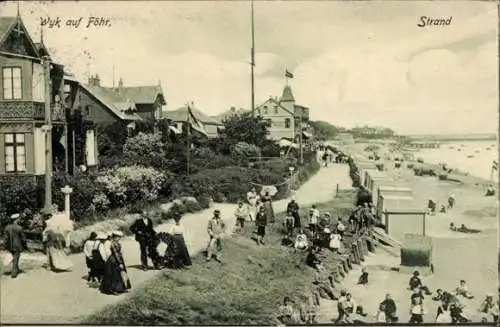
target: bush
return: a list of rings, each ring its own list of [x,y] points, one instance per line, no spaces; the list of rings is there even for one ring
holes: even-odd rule
[[[36,182],[35,179],[29,178],[11,178],[3,180],[0,180],[0,222],[1,226],[6,225],[6,218],[16,213],[22,213],[27,209],[28,209],[34,212],[43,205],[43,200],[44,194],[43,189],[43,185]]]
[[[376,165],[377,169],[380,171],[384,171],[384,165],[383,163],[379,163],[377,164]]]
[[[417,158],[417,162],[420,163],[424,163],[424,160],[421,158]]]
[[[111,206],[115,208],[122,206],[126,203],[138,201],[144,201],[149,202],[157,200],[167,186],[168,176],[152,168],[147,168],[140,166],[129,166],[127,167],[121,167],[105,171],[98,176],[96,181],[103,186],[104,193],[110,202]]]
[[[400,162],[396,162],[394,165],[395,168],[401,168],[401,163]]]
[[[408,163],[407,166],[408,169],[413,169],[414,168],[414,164],[412,163]]]

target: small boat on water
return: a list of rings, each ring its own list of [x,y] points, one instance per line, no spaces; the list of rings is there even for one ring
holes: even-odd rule
[[[487,147],[486,150],[488,150],[488,151],[492,149],[489,147]]]
[[[453,146],[449,146],[449,149],[454,149],[454,147]]]
[[[478,153],[481,151],[477,150],[474,152]]]
[[[467,158],[473,158],[475,156],[473,155],[468,155]]]
[[[461,151],[460,147],[458,150],[457,148],[457,151]]]

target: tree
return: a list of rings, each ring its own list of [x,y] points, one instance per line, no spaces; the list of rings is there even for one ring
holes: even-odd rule
[[[226,118],[223,122],[224,127],[223,136],[225,140],[233,145],[239,142],[243,142],[261,147],[268,143],[267,136],[269,132],[270,123],[259,116],[253,118],[249,112],[241,115],[236,115]]]
[[[328,140],[333,139],[340,133],[344,132],[346,130],[342,127],[335,126],[327,122],[323,121],[310,121],[309,124],[311,125],[315,132],[316,137],[321,140]]]

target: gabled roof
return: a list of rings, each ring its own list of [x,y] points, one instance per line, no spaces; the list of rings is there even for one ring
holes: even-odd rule
[[[25,32],[25,35],[37,58],[40,57],[39,53],[38,48],[33,41],[26,28],[22,20],[19,16],[14,17],[0,17],[0,46],[2,46],[14,28],[18,23]]]
[[[155,102],[158,96],[161,96],[162,105],[166,104],[163,93],[163,91],[160,85],[156,85],[154,86],[136,86],[128,87],[108,88],[106,89],[115,90],[119,90],[120,94],[127,98],[131,99],[133,101],[138,104],[151,104]]]
[[[16,21],[16,17],[0,17],[0,44],[4,42],[5,39],[9,33],[12,27]]]
[[[212,118],[222,123],[226,119],[236,115],[242,115],[246,113],[250,113],[250,110],[245,109],[243,108],[239,108],[241,109],[233,110],[229,110],[222,113],[218,115],[212,116]]]
[[[38,51],[41,56],[46,55],[50,57],[49,51],[48,50],[45,46],[44,43],[40,42],[36,42],[34,43]]]
[[[163,111],[162,114],[163,117],[173,121],[174,122],[186,122],[188,117],[188,109],[187,105],[184,106],[172,111]],[[215,119],[207,115],[200,110],[195,107],[191,105],[191,110],[196,119],[205,124],[217,125],[221,125],[221,123]]]
[[[288,85],[286,85],[283,90],[282,97],[281,96],[280,102],[284,102],[295,101],[295,99],[292,92],[291,87]]]
[[[142,118],[132,111],[136,111],[135,103],[128,99],[123,97],[116,92],[103,87],[96,86],[90,85],[85,85],[80,83],[83,89],[87,91],[91,95],[105,106],[115,115],[119,118],[123,120],[141,120]]]
[[[259,109],[267,103],[272,103],[276,105],[280,108],[284,110],[290,114],[290,115],[294,115],[294,113],[293,113],[289,110],[280,104],[275,98],[271,97],[263,103],[257,107]]]

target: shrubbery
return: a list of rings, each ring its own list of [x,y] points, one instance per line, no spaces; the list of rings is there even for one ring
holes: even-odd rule
[[[299,170],[297,165],[298,151],[290,151],[287,160],[264,161],[255,159],[263,157],[280,157],[280,146],[264,138],[267,134],[267,122],[247,115],[240,118],[233,118],[225,122],[226,128],[225,135],[211,140],[199,138],[193,135],[192,143],[196,145],[190,152],[190,175],[186,177],[186,148],[185,135],[172,136],[164,125],[161,129],[163,133],[151,134],[152,126],[147,125],[137,127],[135,136],[127,139],[125,127],[116,124],[106,127],[99,132],[99,171],[76,172],[72,177],[62,173],[54,173],[52,189],[52,197],[59,210],[64,209],[64,196],[60,189],[68,184],[73,190],[71,197],[71,218],[81,226],[86,224],[116,216],[116,212],[126,212],[128,207],[137,203],[144,204],[161,201],[166,202],[181,197],[193,197],[198,201],[184,210],[191,212],[209,207],[210,200],[234,202],[244,199],[251,186],[274,185],[279,189],[274,199],[281,199],[287,195],[290,186],[296,188],[312,176],[319,168],[313,151],[304,151],[304,164]],[[26,221],[31,220],[44,205],[44,186],[43,179],[15,179],[0,183],[0,219],[12,214],[26,212]],[[290,166],[294,167],[293,185],[290,185]]]

